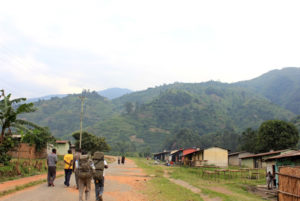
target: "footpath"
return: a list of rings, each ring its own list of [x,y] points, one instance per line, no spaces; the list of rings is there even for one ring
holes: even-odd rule
[[[42,181],[46,179],[47,179],[47,174],[40,174],[42,175],[38,175],[27,177],[22,178],[14,180],[8,181],[1,183],[0,184],[0,193],[3,193],[1,192],[12,190],[25,185],[33,182]],[[58,171],[57,173],[57,177],[64,174],[64,171]]]

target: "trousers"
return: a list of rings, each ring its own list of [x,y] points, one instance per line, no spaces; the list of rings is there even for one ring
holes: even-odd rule
[[[56,177],[56,167],[54,166],[48,166],[48,173],[47,177],[48,185],[49,186],[54,184],[54,181]]]
[[[85,192],[85,200],[88,201],[90,198],[91,182],[91,178],[85,179],[78,178],[80,179],[78,179],[79,195],[79,201],[84,201],[83,198],[83,192]]]
[[[100,180],[94,179],[95,189],[95,191],[96,201],[100,201],[99,196],[102,196],[104,191],[104,178]]]

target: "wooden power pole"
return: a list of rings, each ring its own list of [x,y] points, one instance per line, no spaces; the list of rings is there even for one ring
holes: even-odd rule
[[[78,97],[81,99],[81,107],[80,122],[80,143],[79,147],[81,150],[82,140],[82,128],[83,116],[83,112],[84,100],[85,96],[83,96],[83,92],[81,96]]]

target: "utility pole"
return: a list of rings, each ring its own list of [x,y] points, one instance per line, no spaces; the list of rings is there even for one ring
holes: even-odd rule
[[[81,150],[82,138],[82,127],[83,115],[83,111],[84,101],[85,95],[84,97],[83,92],[81,96],[78,97],[81,99],[81,107],[80,122],[80,143],[79,147]]]

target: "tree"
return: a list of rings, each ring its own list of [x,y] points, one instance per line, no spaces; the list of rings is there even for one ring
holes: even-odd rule
[[[257,151],[258,141],[258,132],[255,130],[250,129],[252,128],[247,128],[242,134],[239,139],[240,145],[239,144],[239,149],[243,151],[254,152],[256,153],[258,150]]]
[[[163,148],[172,149],[184,148],[191,147],[199,147],[200,143],[200,136],[195,133],[190,129],[185,128],[178,131],[177,134],[171,137],[166,140],[163,146]]]
[[[82,136],[82,141],[81,148],[86,151],[91,152],[92,154],[97,151],[109,151],[110,149],[110,147],[106,142],[104,137],[99,137],[85,131],[83,131]],[[72,134],[73,138],[76,140],[75,145],[76,148],[79,148],[80,132],[76,132]]]
[[[11,134],[11,128],[19,129],[22,130],[26,131],[30,131],[31,128],[35,128],[42,129],[39,126],[31,122],[21,119],[17,117],[21,114],[33,112],[36,110],[34,107],[33,103],[27,103],[19,104],[20,102],[25,101],[26,101],[26,98],[20,98],[11,100],[11,94],[10,94],[6,96],[4,92],[4,90],[0,90],[1,91],[0,100],[0,121],[1,131],[0,144],[4,144],[4,139],[6,134]]]
[[[11,94],[5,96],[4,90],[0,90],[1,94],[0,95],[0,124],[1,128],[0,145],[0,163],[8,164],[11,158],[6,153],[19,143],[12,137],[12,128],[19,132],[31,133],[33,128],[42,129],[42,128],[35,124],[31,122],[18,118],[20,114],[29,113],[35,111],[33,103],[25,103],[21,104],[20,102],[25,101],[27,98],[20,98],[11,100]]]
[[[55,138],[52,136],[50,131],[49,128],[46,127],[42,129],[35,129],[31,132],[25,134],[22,140],[22,141],[30,144],[31,145],[35,145],[35,147],[37,151],[41,151],[42,149],[47,147],[47,143],[55,143]]]
[[[129,102],[126,102],[125,105],[125,107],[127,114],[131,114],[133,111],[134,106],[133,103]]]
[[[258,132],[258,148],[259,152],[263,152],[268,151],[272,149],[274,150],[278,150],[290,148],[295,148],[297,144],[299,139],[299,135],[298,131],[295,126],[291,123],[279,120],[270,120],[261,124],[261,125]]]

